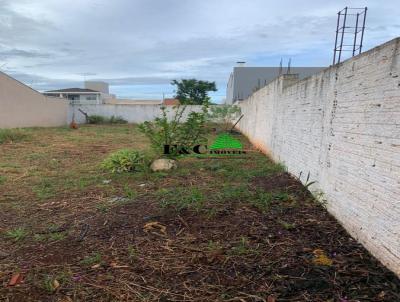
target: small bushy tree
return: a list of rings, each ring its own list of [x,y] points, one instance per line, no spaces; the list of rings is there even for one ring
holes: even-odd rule
[[[214,91],[213,92],[217,91],[215,82],[211,82],[193,79],[183,79],[179,81],[175,80],[170,83],[176,87],[176,93],[175,98],[177,98],[180,102],[182,104],[201,105],[209,102],[208,92]]]
[[[162,154],[164,149],[164,145],[174,145],[190,147],[199,144],[207,143],[206,134],[206,129],[205,125],[207,121],[208,113],[208,103],[204,103],[200,112],[191,111],[185,115],[188,106],[173,106],[170,118],[166,107],[161,107],[161,117],[156,118],[153,122],[145,122],[138,126],[139,128],[150,140],[152,148],[157,154]]]
[[[223,125],[225,132],[229,128],[232,123],[236,119],[240,116],[241,112],[241,110],[239,106],[235,105],[225,105],[227,104],[223,105],[211,106],[209,116],[211,120],[217,123],[219,123]]]

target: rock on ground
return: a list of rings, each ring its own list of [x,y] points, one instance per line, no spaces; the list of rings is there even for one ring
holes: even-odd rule
[[[177,168],[177,163],[175,160],[169,159],[158,159],[154,161],[153,162],[150,167],[152,171],[156,172],[157,171],[169,170]]]

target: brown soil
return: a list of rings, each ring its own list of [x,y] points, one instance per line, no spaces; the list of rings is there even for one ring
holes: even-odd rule
[[[267,211],[261,211],[245,200],[232,200],[222,203],[206,202],[202,211],[187,209],[179,211],[159,206],[153,193],[160,186],[174,188],[178,182],[180,187],[191,187],[197,180],[212,183],[214,174],[200,171],[189,177],[176,175],[162,179],[161,183],[150,183],[134,202],[122,203],[103,212],[88,206],[106,196],[100,187],[92,186],[82,192],[64,193],[32,208],[30,213],[0,212],[3,231],[17,225],[19,220],[32,218],[32,233],[47,236],[64,233],[65,237],[57,241],[40,241],[29,239],[23,241],[1,240],[0,249],[10,255],[0,258],[0,301],[236,301],[333,301],[347,302],[354,301],[400,301],[400,281],[353,239],[327,211],[318,203],[311,196],[297,180],[285,173],[253,177],[247,185],[250,191],[287,192],[291,198],[282,201],[274,200]],[[17,272],[23,276],[23,281],[15,286],[7,286],[12,275]],[[50,230],[39,221],[59,221],[57,229]],[[194,166],[190,161],[181,165],[189,169]],[[99,153],[107,152],[107,147],[101,147]],[[248,162],[240,163],[248,168]],[[82,154],[76,151],[75,157]]]

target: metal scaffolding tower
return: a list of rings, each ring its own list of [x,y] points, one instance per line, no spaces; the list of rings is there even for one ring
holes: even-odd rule
[[[352,52],[352,56],[361,53],[363,44],[363,40],[364,36],[367,7],[363,8],[354,8],[346,7],[338,12],[337,25],[336,32],[334,53],[333,60],[333,65],[341,62],[342,51]],[[351,44],[345,44],[351,42]]]

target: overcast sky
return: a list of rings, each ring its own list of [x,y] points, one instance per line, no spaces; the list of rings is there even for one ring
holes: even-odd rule
[[[216,102],[225,97],[226,82],[236,61],[242,60],[253,66],[278,66],[282,57],[285,65],[288,59],[292,57],[292,66],[327,66],[331,64],[336,24],[336,13],[345,6],[358,7],[368,6],[367,25],[365,36],[365,50],[398,36],[400,32],[400,6],[398,0],[373,1],[285,0],[275,1],[261,0],[0,0],[0,69],[38,90],[44,90],[69,87],[82,87],[84,76],[88,79],[101,79],[109,82],[111,91],[119,96],[140,99],[161,99],[163,91],[168,96],[172,96],[173,88],[169,83],[172,79],[193,78],[217,82],[218,92],[212,95]]]

